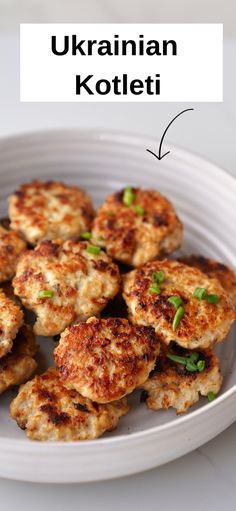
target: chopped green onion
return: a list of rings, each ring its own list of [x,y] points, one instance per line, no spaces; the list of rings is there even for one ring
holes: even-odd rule
[[[96,255],[100,253],[101,249],[100,247],[92,245],[88,245],[86,251],[91,254],[95,254]]]
[[[149,290],[152,293],[156,294],[160,294],[161,292],[161,290],[158,284],[156,283],[154,283],[150,285]]]
[[[213,304],[217,304],[220,300],[219,296],[216,294],[208,294],[206,298],[206,301],[207,299],[208,303]]]
[[[197,368],[199,372],[202,372],[205,368],[205,361],[203,360],[199,360],[197,363]]]
[[[145,211],[140,205],[135,205],[133,208],[136,213],[137,214],[141,216],[144,215]]]
[[[183,302],[181,298],[182,297],[176,296],[172,296],[167,299],[167,302],[171,303],[177,310],[179,307]]]
[[[181,364],[186,365],[188,361],[188,358],[182,357],[175,355],[171,354],[167,354],[167,358],[173,361]]]
[[[193,294],[193,296],[199,300],[205,300],[209,303],[213,304],[217,304],[218,303],[220,299],[218,295],[216,294],[208,294],[206,289],[204,288],[197,287],[194,291]]]
[[[192,353],[192,354],[189,359],[189,361],[194,363],[198,361],[200,355],[196,352]]]
[[[105,238],[101,235],[99,235],[97,239],[99,241],[103,241],[104,239]]]
[[[216,398],[216,394],[215,393],[211,391],[212,392],[208,392],[207,397],[208,397],[208,401],[210,402],[214,400]]]
[[[172,327],[175,332],[178,327],[182,318],[183,318],[185,312],[183,307],[181,305],[177,310],[174,317]]]
[[[195,289],[193,293],[193,296],[199,300],[202,300],[206,298],[207,294],[207,290],[204,288],[199,287],[195,288]]]
[[[82,232],[80,236],[82,239],[89,240],[90,240],[92,236],[92,233],[90,232],[84,232],[83,233]]]
[[[155,272],[152,274],[152,278],[153,282],[159,283],[163,283],[165,279],[165,275],[164,271],[157,271],[159,272]]]
[[[205,366],[205,361],[203,360],[199,360],[198,362],[199,354],[195,352],[189,357],[183,357],[171,354],[167,354],[167,358],[175,362],[182,364],[186,366],[186,370],[190,372],[194,372],[198,371],[201,372],[204,370]]]
[[[52,298],[54,295],[54,291],[50,290],[43,290],[39,292],[38,297],[39,299],[44,298]]]
[[[124,191],[122,200],[125,205],[129,207],[132,205],[135,199],[135,197],[134,193],[132,189],[133,188],[129,186],[125,188]]]
[[[186,365],[186,370],[190,372],[196,372],[197,370],[197,365],[194,363],[190,361],[188,361]]]

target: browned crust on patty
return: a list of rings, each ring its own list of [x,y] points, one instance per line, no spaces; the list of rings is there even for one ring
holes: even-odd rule
[[[13,276],[15,272],[18,259],[23,250],[26,248],[26,244],[20,237],[17,233],[13,231],[7,230],[0,225],[0,282],[4,282],[10,280]]]
[[[41,242],[33,251],[25,251],[18,263],[16,275],[13,281],[14,293],[20,297],[25,307],[35,312],[37,320],[34,326],[35,333],[39,335],[55,335],[61,332],[70,324],[76,320],[81,321],[94,314],[99,314],[110,298],[114,297],[119,289],[120,277],[118,268],[102,250],[99,254],[91,254],[87,252],[88,242],[54,240]],[[40,292],[48,290],[54,293],[52,297],[40,298]]]
[[[6,355],[12,348],[13,342],[19,330],[23,323],[23,313],[19,306],[14,303],[11,299],[7,297],[5,293],[0,288],[0,358]]]
[[[127,304],[131,321],[135,324],[153,326],[157,334],[164,343],[168,344],[174,340],[180,345],[190,349],[201,348],[205,349],[222,340],[226,337],[230,327],[235,318],[232,301],[217,280],[208,277],[198,269],[173,260],[163,260],[149,263],[142,268],[129,273],[124,276],[124,289],[123,296]],[[176,313],[175,307],[168,301],[168,297],[178,295],[182,300],[185,313],[175,332],[173,328],[173,320]],[[220,299],[219,303],[213,305],[206,300],[199,300],[193,297],[193,293],[196,287],[206,288],[209,294],[217,294]],[[157,294],[150,292],[150,286],[153,282],[153,272],[164,271],[166,277],[164,283],[160,285],[161,293]]]
[[[176,409],[177,414],[183,413],[200,399],[200,395],[205,396],[210,392],[218,393],[223,380],[220,372],[219,361],[212,349],[202,351],[198,351],[199,359],[205,361],[205,367],[203,371],[189,372],[186,368],[186,366],[166,358],[168,354],[175,355],[182,357],[190,357],[193,352],[180,347],[172,343],[170,347],[162,346],[161,351],[154,369],[151,373],[148,379],[142,387],[145,390],[141,400],[145,400],[148,407],[153,410],[157,410],[162,409],[167,410],[170,406]]]
[[[60,182],[54,181],[43,182],[36,180],[31,183],[21,185],[17,191],[9,197],[9,215],[11,222],[11,227],[22,235],[30,243],[34,245],[41,240],[46,239],[53,239],[59,237],[63,239],[77,238],[81,232],[90,230],[94,214],[93,208],[90,197],[82,190],[75,186],[68,186]]]
[[[132,325],[124,318],[115,318],[101,319],[91,318],[85,323],[69,327],[63,333],[59,344],[54,353],[56,363],[59,368],[62,382],[68,388],[74,388],[83,395],[98,402],[103,403],[119,399],[132,391],[136,387],[147,379],[149,372],[153,369],[159,349],[159,343],[155,335],[154,330],[146,327],[136,327]]]
[[[135,199],[131,207],[127,207],[122,201],[124,189],[109,196],[104,203],[99,209],[95,218],[92,231],[94,242],[105,248],[109,255],[119,261],[134,266],[139,266],[154,258],[169,254],[181,245],[182,237],[182,225],[171,203],[163,196],[159,192],[151,190],[142,190],[138,188],[133,188]],[[140,215],[134,210],[135,206],[140,206],[144,211],[144,215]]]
[[[110,431],[116,427],[119,419],[128,412],[129,408],[126,399],[121,400],[110,404],[102,405],[85,398],[74,390],[69,390],[64,387],[60,381],[57,369],[53,368],[49,368],[46,372],[20,387],[18,395],[12,402],[10,408],[11,417],[16,420],[18,424],[22,429],[26,429],[27,435],[30,439],[45,441],[73,441],[94,439],[100,436],[106,431]]]
[[[208,275],[209,277],[218,279],[222,286],[232,299],[232,300],[236,308],[236,275],[234,271],[227,265],[226,265],[221,262],[205,257],[201,255],[193,255],[189,256],[181,257],[180,261],[190,266],[198,268],[204,273]]]
[[[0,359],[0,394],[1,394],[13,386],[21,384],[29,379],[35,370],[37,366],[36,360],[34,358],[37,351],[37,347],[34,334],[29,326],[23,325],[19,331],[14,341],[12,351],[4,357]]]

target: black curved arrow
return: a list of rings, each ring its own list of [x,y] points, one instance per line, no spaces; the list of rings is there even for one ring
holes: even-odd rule
[[[170,151],[167,151],[165,154],[161,155],[161,150],[163,141],[166,133],[170,126],[179,116],[188,111],[191,111],[195,109],[193,108],[188,108],[190,109],[186,109],[174,117],[168,125],[163,134],[160,142],[159,147],[158,155],[156,154],[152,151],[148,149],[145,150],[150,153],[154,156],[159,160],[160,160],[170,153]]]

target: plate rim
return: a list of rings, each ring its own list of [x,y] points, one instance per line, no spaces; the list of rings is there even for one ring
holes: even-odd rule
[[[57,127],[27,130],[18,133],[4,134],[0,135],[0,145],[5,142],[10,142],[19,141],[28,138],[34,138],[42,136],[49,136],[76,134],[82,138],[83,135],[89,135],[98,140],[104,140],[116,142],[119,140],[119,142],[128,144],[130,140],[130,145],[137,146],[140,142],[145,141],[153,143],[157,145],[160,141],[159,139],[149,135],[141,133],[136,133],[131,131],[96,128],[85,127],[85,128],[66,126],[68,127]],[[199,163],[210,166],[212,171],[216,171],[223,177],[227,176],[236,187],[236,176],[232,175],[230,171],[217,164],[218,163],[201,154],[194,151],[190,150],[179,144],[175,144],[167,139],[163,143],[162,147],[164,148],[169,147],[170,152],[176,151],[179,157],[181,154],[186,162],[187,157],[194,160]]]

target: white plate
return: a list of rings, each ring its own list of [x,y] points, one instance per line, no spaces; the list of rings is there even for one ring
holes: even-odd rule
[[[67,130],[19,136],[0,140],[0,215],[6,214],[6,196],[20,184],[33,178],[50,179],[60,179],[70,184],[76,184],[89,191],[97,204],[101,203],[105,195],[128,184],[158,189],[172,200],[185,226],[185,233],[182,253],[200,253],[218,258],[236,268],[236,240],[235,236],[236,214],[235,202],[236,192],[236,181],[221,169],[185,151],[172,147],[170,154],[160,162],[145,150],[149,148],[155,151],[158,142],[147,138],[100,132]],[[140,472],[170,461],[192,450],[220,433],[236,419],[236,364],[234,334],[233,328],[228,341],[218,349],[222,363],[224,382],[220,396],[210,405],[205,398],[185,416],[176,417],[174,411],[154,412],[147,410],[145,404],[139,405],[139,395],[132,397],[133,409],[120,423],[117,430],[98,440],[74,443],[40,443],[27,440],[25,435],[8,416],[9,401],[14,395],[13,390],[0,398],[0,477],[37,482],[80,482],[107,479]],[[53,341],[43,338],[41,342],[42,351],[41,366],[46,368],[50,363]]]

